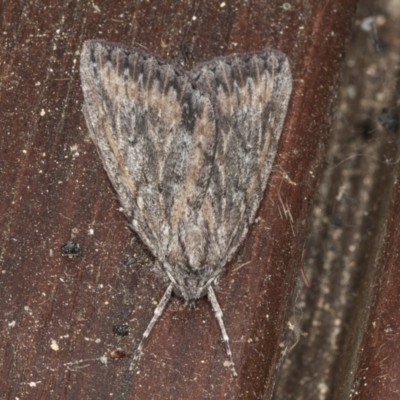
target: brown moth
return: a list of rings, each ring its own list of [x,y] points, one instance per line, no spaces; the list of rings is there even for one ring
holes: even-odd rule
[[[232,372],[236,374],[228,337],[213,287],[245,237],[249,226],[253,221],[261,200],[274,162],[292,88],[292,79],[288,58],[279,51],[269,50],[217,58],[199,65],[189,73],[143,50],[97,40],[89,40],[84,43],[80,61],[80,70],[84,99],[84,113],[90,134],[131,226],[155,256],[155,269],[167,286],[166,292],[160,301],[135,353],[131,369],[140,358],[145,340],[161,315],[173,292],[189,303],[207,295],[219,324]]]

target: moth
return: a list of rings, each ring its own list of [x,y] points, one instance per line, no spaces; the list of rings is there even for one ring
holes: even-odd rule
[[[288,58],[277,50],[268,50],[217,58],[199,65],[188,72],[144,50],[98,40],[84,41],[80,61],[80,73],[84,98],[83,110],[90,136],[96,146],[106,171],[131,226],[155,257],[154,269],[167,287],[135,352],[130,369],[134,368],[141,355],[145,340],[161,315],[173,292],[189,304],[206,295],[214,312],[224,341],[232,373],[236,375],[230,344],[214,289],[226,265],[241,244],[260,204],[274,161],[292,89],[292,79]]]

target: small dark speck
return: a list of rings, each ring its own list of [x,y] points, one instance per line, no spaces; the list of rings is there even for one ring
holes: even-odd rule
[[[360,132],[361,136],[364,140],[368,140],[372,138],[376,129],[374,124],[373,123],[372,119],[368,118],[360,123],[356,128],[357,133]]]
[[[341,219],[338,217],[336,216],[331,219],[331,224],[336,227],[338,228],[342,228],[343,226]]]
[[[70,240],[62,245],[61,248],[61,252],[62,256],[67,256],[71,258],[73,257],[77,257],[82,255],[82,251],[79,244],[75,241],[74,240]]]
[[[134,256],[130,255],[131,256],[128,256],[124,262],[125,267],[126,266],[130,266],[135,264],[137,260],[136,259]]]
[[[397,115],[392,111],[386,108],[383,108],[378,116],[378,120],[385,129],[385,130],[389,131],[393,133],[397,132],[397,131],[399,127],[399,119]]]
[[[385,42],[381,40],[375,40],[373,44],[375,51],[382,56],[386,55],[388,52],[389,47],[388,43]]]
[[[113,328],[113,332],[115,335],[122,336],[127,336],[129,333],[129,328],[127,324],[123,324],[119,325],[114,325]]]

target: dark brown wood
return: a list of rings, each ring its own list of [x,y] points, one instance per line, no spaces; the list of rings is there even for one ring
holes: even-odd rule
[[[377,151],[374,161],[376,171],[371,192],[371,205],[376,209],[378,225],[371,236],[371,255],[363,276],[361,288],[355,307],[348,337],[344,349],[348,356],[341,366],[339,379],[343,377],[348,369],[352,372],[335,391],[336,400],[351,395],[355,400],[379,399],[396,400],[400,395],[400,286],[399,263],[400,235],[399,229],[400,219],[400,149],[398,139],[399,128],[392,124],[383,129],[382,123],[378,122]],[[375,79],[373,75],[365,87],[365,98],[377,99],[371,112],[371,107],[368,114],[382,120],[383,115],[392,115],[399,118],[399,62],[397,58],[400,51],[398,19],[399,15],[396,7],[388,0],[380,4],[382,13],[374,15],[370,43],[376,43],[369,55],[376,54],[375,58],[368,56],[363,60],[366,70],[375,69]],[[364,10],[364,22],[371,18],[371,8]]]
[[[400,163],[397,169],[388,216],[383,244],[373,270],[374,274],[370,274],[370,291],[366,291],[369,297],[363,296],[371,312],[364,321],[365,327],[365,334],[360,342],[359,360],[351,388],[354,399],[363,399],[380,398],[390,400],[394,400],[399,397],[400,383],[400,288],[399,268],[400,258],[399,252],[400,246]]]
[[[271,397],[290,310],[315,192],[321,175],[330,124],[331,110],[346,39],[349,34],[356,0],[338,0],[304,3],[273,1],[242,2],[238,1],[196,1],[130,2],[121,0],[110,2],[29,2],[24,5],[11,1],[2,4],[3,21],[0,52],[2,65],[0,101],[2,124],[0,169],[2,186],[0,206],[0,224],[2,232],[0,294],[1,314],[0,359],[0,397],[5,398],[38,398],[201,399],[258,399]],[[258,218],[236,258],[229,266],[217,292],[230,338],[239,377],[235,379],[223,364],[226,357],[217,324],[206,299],[199,300],[194,309],[185,308],[179,298],[171,302],[146,343],[139,371],[134,374],[128,371],[129,358],[152,316],[155,304],[162,296],[163,288],[151,272],[153,257],[129,229],[93,145],[89,140],[81,111],[82,97],[78,73],[80,44],[87,38],[100,38],[144,47],[187,68],[216,56],[271,47],[285,51],[291,62],[295,84],[274,173],[270,180]],[[71,238],[80,244],[82,257],[61,257],[61,246]],[[113,334],[113,325],[129,324],[129,337]],[[127,255],[135,255],[135,265],[123,265]]]
[[[361,1],[356,17],[352,39],[346,50],[346,60],[335,121],[328,152],[326,166],[314,212],[313,224],[305,258],[306,272],[312,287],[301,294],[296,304],[302,307],[290,317],[308,338],[299,341],[284,363],[275,395],[275,399],[397,399],[400,391],[400,356],[398,339],[400,334],[398,254],[400,242],[398,234],[400,203],[398,185],[399,174],[398,169],[399,154],[398,129],[386,119],[386,129],[379,120],[390,114],[396,119],[399,115],[398,55],[399,51],[398,6],[389,1],[380,1],[378,13],[376,0]]]

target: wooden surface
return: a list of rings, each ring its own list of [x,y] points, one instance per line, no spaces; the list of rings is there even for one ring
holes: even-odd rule
[[[2,2],[0,106],[2,122],[0,170],[1,174],[0,226],[2,234],[0,292],[1,315],[0,358],[1,399],[103,399],[107,398],[130,399],[259,399],[272,397],[278,367],[290,345],[284,342],[315,195],[323,169],[333,105],[341,64],[355,9],[356,0],[299,3],[275,1],[235,2],[168,1],[62,2]],[[285,52],[291,61],[294,80],[294,89],[275,167],[255,223],[237,256],[229,266],[217,291],[239,376],[235,379],[224,365],[226,357],[216,321],[206,300],[202,298],[192,310],[176,298],[170,303],[146,344],[138,373],[128,372],[129,356],[139,341],[164,290],[151,271],[153,257],[129,229],[93,145],[89,140],[81,111],[82,97],[78,73],[80,49],[83,39],[100,38],[144,47],[187,68],[216,56],[271,47]],[[70,258],[61,256],[61,246],[73,238],[83,252],[80,257]],[[124,323],[130,328],[128,337],[115,334]],[[137,261],[129,266],[123,263],[130,254]]]
[[[367,0],[360,3],[354,23],[353,33],[347,47],[339,98],[325,169],[314,211],[313,222],[304,260],[311,287],[298,297],[296,309],[290,319],[301,326],[302,337],[283,364],[275,395],[276,399],[398,399],[400,391],[400,354],[399,350],[400,322],[400,282],[398,253],[400,246],[399,227],[399,143],[398,139],[399,95],[398,75],[399,57],[399,26],[400,11],[398,2],[382,1]],[[381,122],[385,116],[385,127]]]

